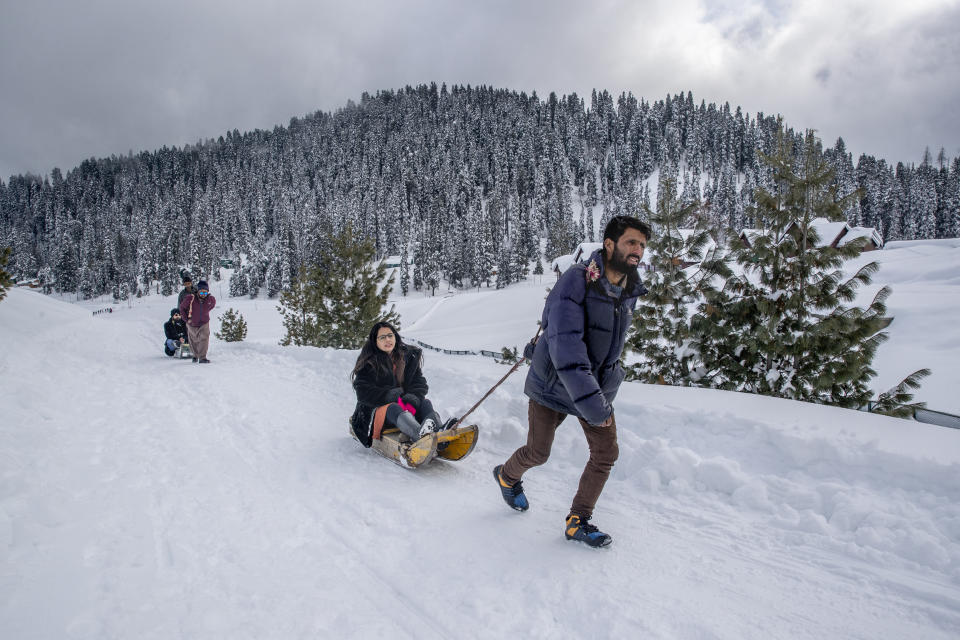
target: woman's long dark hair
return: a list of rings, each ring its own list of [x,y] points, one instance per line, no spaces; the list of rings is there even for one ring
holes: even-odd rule
[[[405,364],[404,359],[404,353],[408,346],[404,344],[399,333],[393,325],[387,322],[381,321],[373,325],[367,339],[362,348],[350,378],[355,378],[358,372],[369,364],[385,372],[393,372],[399,382],[402,382]],[[395,345],[389,356],[377,347],[377,334],[381,328],[389,328],[395,336]]]

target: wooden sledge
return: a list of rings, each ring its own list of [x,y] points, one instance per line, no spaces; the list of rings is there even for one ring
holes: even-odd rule
[[[469,425],[429,434],[414,442],[397,428],[384,428],[380,440],[373,440],[370,448],[399,465],[411,468],[416,468],[424,465],[437,457],[453,461],[460,460],[470,454],[476,446],[479,431],[477,425]],[[356,439],[351,428],[350,434]]]
[[[437,432],[437,456],[452,461],[461,460],[471,453],[475,447],[479,436],[479,430],[477,425],[468,425]]]
[[[180,359],[188,358],[192,358],[193,354],[191,349],[189,343],[183,343],[177,347],[177,349],[174,356]]]

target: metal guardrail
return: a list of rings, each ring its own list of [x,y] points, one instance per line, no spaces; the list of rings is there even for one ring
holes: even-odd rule
[[[919,408],[914,411],[914,417],[918,422],[953,428],[960,429],[960,416],[927,409]]]
[[[415,339],[410,339],[415,343],[421,347],[438,352],[455,355],[478,355],[493,358],[502,358],[503,354],[502,353],[485,350],[474,351],[472,350],[454,350],[441,348],[433,346]]]
[[[915,408],[912,417],[915,421],[923,423],[952,428],[960,429],[960,416],[944,412],[937,411],[924,408]],[[875,404],[872,400],[858,410],[872,412]]]

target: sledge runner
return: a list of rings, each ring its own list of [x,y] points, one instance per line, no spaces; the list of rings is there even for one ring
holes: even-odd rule
[[[180,311],[177,307],[170,311],[170,318],[164,325],[164,330],[166,338],[164,351],[167,356],[173,357],[181,347],[187,343],[187,332],[185,323],[182,319]]]
[[[618,455],[616,423],[612,402],[624,377],[620,359],[638,296],[647,293],[636,271],[651,233],[649,226],[634,217],[618,216],[611,219],[604,232],[603,248],[593,253],[588,264],[575,264],[565,272],[547,297],[541,321],[543,336],[524,354],[531,359],[524,391],[529,397],[529,424],[526,444],[515,451],[505,463],[494,468],[494,476],[505,502],[515,510],[524,511],[530,507],[521,480],[527,471],[546,462],[550,454],[556,430],[569,414],[577,417],[588,443],[589,457],[565,523],[565,537],[597,548],[609,545],[613,538],[590,523],[594,508]]]
[[[477,426],[464,427],[455,430],[447,429],[457,421],[451,418],[445,424],[427,397],[429,388],[422,371],[422,351],[418,348],[404,343],[394,327],[387,322],[378,322],[372,328],[358,358],[351,376],[357,397],[357,405],[350,421],[352,435],[366,447],[372,447],[383,455],[403,464],[415,467],[425,463],[437,455],[451,459],[460,459],[471,451],[476,441]]]

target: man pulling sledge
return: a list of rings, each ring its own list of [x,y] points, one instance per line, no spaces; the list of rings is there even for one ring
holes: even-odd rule
[[[527,471],[546,462],[549,457],[556,430],[568,415],[577,416],[587,441],[590,454],[566,520],[564,537],[596,547],[608,546],[613,538],[590,523],[594,508],[618,455],[616,424],[612,403],[624,378],[620,360],[638,297],[647,293],[636,271],[652,232],[647,224],[631,216],[618,216],[611,219],[604,231],[603,248],[594,252],[586,263],[574,264],[561,277],[546,299],[541,324],[543,335],[525,355],[531,359],[524,391],[529,396],[527,441],[505,463],[494,468],[493,472],[504,501],[515,510],[524,511],[530,507],[520,479]]]
[[[200,279],[194,292],[185,288],[186,293],[182,293],[183,297],[179,305],[181,316],[186,320],[188,339],[193,355],[192,362],[209,363],[207,356],[210,334],[210,312],[216,305],[216,298],[210,294],[208,283]]]

